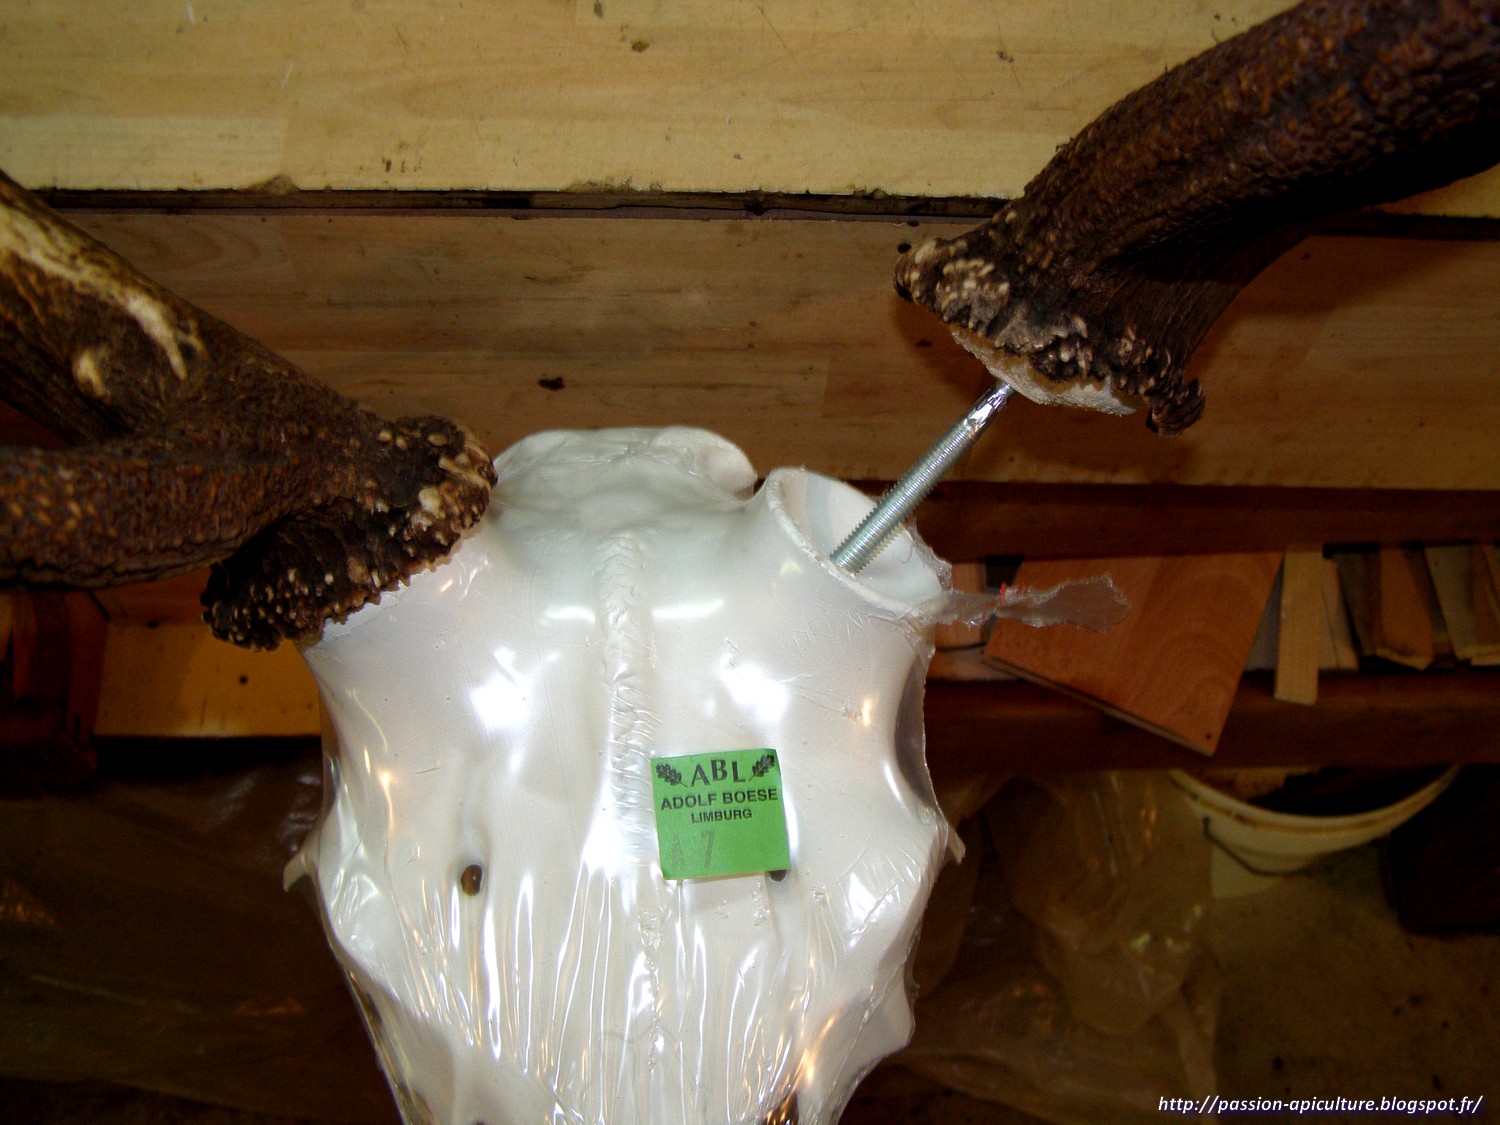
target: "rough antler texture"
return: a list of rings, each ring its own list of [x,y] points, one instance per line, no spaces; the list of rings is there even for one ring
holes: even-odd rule
[[[486,454],[463,427],[441,418],[416,417],[388,423],[310,379],[283,359],[150,281],[0,173],[0,387],[11,404],[77,446],[65,450],[0,449],[0,584],[98,586],[157,578],[215,562],[204,604],[215,633],[236,643],[265,647],[316,632],[325,620],[347,614],[443,554],[485,508],[494,474]]]
[[[1302,237],[1312,220],[1327,214],[1406,196],[1481,170],[1500,160],[1500,5],[1491,0],[1322,0],[1298,6],[1198,56],[1120,101],[1075,137],[1001,214],[963,237],[917,246],[897,264],[897,289],[938,314],[999,375],[1027,389],[1031,368],[1042,376],[1040,398],[1069,380],[1099,407],[1120,394],[1146,397],[1152,427],[1173,434],[1197,420],[1203,407],[1199,385],[1183,378],[1187,361],[1213,322],[1249,279]]]

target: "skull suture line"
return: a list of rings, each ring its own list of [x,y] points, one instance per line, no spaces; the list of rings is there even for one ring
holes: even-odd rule
[[[930,648],[923,618],[944,602],[941,562],[905,532],[856,579],[832,566],[825,554],[870,506],[857,492],[812,472],[779,470],[752,496],[755,473],[739,449],[702,430],[670,429],[536,434],[497,459],[496,504],[449,561],[335,626],[304,651],[328,709],[329,793],[323,817],[287,873],[314,877],[332,944],[352,978],[407,1122],[534,1122],[666,1125],[834,1120],[859,1076],[910,1034],[903,968],[944,847],[946,828],[931,796],[922,755],[920,694]],[[759,746],[779,754],[791,863],[787,873],[667,881],[660,870],[651,777],[654,758]]]

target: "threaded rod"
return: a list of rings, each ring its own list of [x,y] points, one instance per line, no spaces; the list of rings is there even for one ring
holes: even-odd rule
[[[969,449],[1010,398],[1013,389],[1006,383],[997,380],[952,427],[892,487],[831,556],[835,564],[853,573],[859,572],[878,554],[901,524]]]

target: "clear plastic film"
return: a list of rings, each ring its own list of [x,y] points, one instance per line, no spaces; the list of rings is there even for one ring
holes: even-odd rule
[[[391,1105],[340,976],[306,902],[282,892],[276,878],[318,813],[320,780],[319,760],[300,744],[171,748],[158,744],[100,748],[100,778],[82,791],[0,798],[0,1074],[55,1083],[102,1080],[265,1113],[363,1125],[391,1125]],[[36,1121],[26,1114],[8,1116],[0,1104],[0,1120]]]
[[[1161,772],[1134,771],[1012,779],[964,830],[969,843],[966,911],[946,910],[924,934],[919,963],[940,963],[944,974],[919,1002],[917,1036],[897,1063],[973,1096],[1004,1103],[1058,1125],[1109,1125],[1160,1120],[1161,1097],[1200,1099],[1216,1089],[1213,1050],[1219,979],[1201,937],[1209,898],[1209,846],[1191,812]],[[941,895],[953,895],[956,870],[949,869]]]
[[[933,611],[945,601],[945,567],[906,531],[856,577],[834,567],[826,556],[871,505],[859,492],[805,470],[776,470],[756,492],[754,471],[739,449],[702,430],[670,429],[539,433],[501,455],[493,509],[445,563],[333,627],[304,651],[326,705],[327,793],[323,815],[286,875],[314,880],[331,943],[348,973],[407,1125],[524,1122],[678,1125],[834,1122],[859,1076],[911,1035],[905,965],[945,847],[946,827],[925,774],[920,710]],[[788,858],[784,867],[708,879],[664,877],[660,790],[703,801],[734,752],[748,752],[745,777],[781,804]],[[701,788],[682,755],[721,755]],[[715,831],[750,813],[707,805]]]
[[[991,618],[1005,618],[1038,627],[1072,624],[1098,632],[1105,632],[1125,619],[1130,609],[1129,602],[1107,572],[1090,578],[1065,581],[1047,588],[1005,584],[997,592],[954,594],[940,607],[945,620],[956,620],[969,625],[981,625]]]

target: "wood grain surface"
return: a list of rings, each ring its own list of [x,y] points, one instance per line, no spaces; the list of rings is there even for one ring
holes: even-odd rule
[[[189,0],[145,5],[127,0],[34,0],[8,8],[0,33],[0,165],[27,186],[89,188],[265,188],[749,191],[1012,197],[1067,139],[1109,105],[1169,67],[1288,6],[1285,0],[1224,0],[1211,6],[1168,0],[1073,0],[1045,5],[1016,0],[841,0],[813,5],[787,0],[531,0],[502,4],[393,0],[309,4],[296,0]],[[1500,214],[1500,179],[1491,174],[1415,204],[1422,211]]]
[[[1131,605],[1126,619],[1103,633],[1067,624],[1039,628],[1013,620],[997,620],[985,649],[985,659],[1016,675],[1058,689],[1171,740],[1204,753],[1213,753],[1227,718],[1282,558],[1279,552],[1232,555],[1124,558],[1109,560],[1028,560],[1021,566],[1015,583],[1039,590],[1108,573]]]
[[[1458,659],[1481,665],[1500,664],[1500,602],[1486,562],[1486,552],[1493,550],[1484,543],[1429,545],[1424,553],[1454,654]]]
[[[111,626],[103,642],[103,670],[95,732],[99,737],[276,737],[317,735],[320,727],[316,686],[295,647],[286,644],[272,652],[248,652],[215,639],[202,624],[170,623],[155,627]]]
[[[75,218],[154,277],[305,366],[315,376],[389,414],[438,412],[467,420],[495,452],[536,429],[685,423],[716,430],[745,448],[759,469],[800,463],[846,479],[894,480],[968,405],[989,378],[929,314],[897,299],[889,280],[899,245],[959,228],[952,223],[519,217],[498,215],[170,214],[74,213]],[[1492,297],[1500,288],[1500,243],[1327,236],[1312,240],[1277,263],[1241,296],[1197,355],[1195,371],[1207,387],[1207,417],[1180,439],[1157,438],[1140,421],[1016,402],[953,476],[956,480],[1488,490],[1500,486],[1500,324]]]
[[[1449,674],[1398,672],[1323,676],[1317,704],[1312,707],[1275,700],[1269,679],[1248,677],[1240,682],[1213,761],[1215,768],[1277,766],[1397,766],[1451,764],[1456,761],[1500,762],[1500,671],[1479,669]],[[1012,769],[1023,772],[1128,768],[1201,768],[1203,754],[1051,689],[1020,681],[1008,683],[930,682],[923,707],[930,763],[935,774],[957,775],[983,769]]]
[[[1326,627],[1323,592],[1323,557],[1320,549],[1294,548],[1286,553],[1282,565],[1275,668],[1274,695],[1279,700],[1308,704],[1316,702],[1321,647]]]
[[[1425,560],[1420,552],[1383,544],[1372,558],[1373,576],[1371,621],[1375,655],[1420,671],[1431,665],[1435,652],[1432,619],[1424,588],[1427,584]]]

